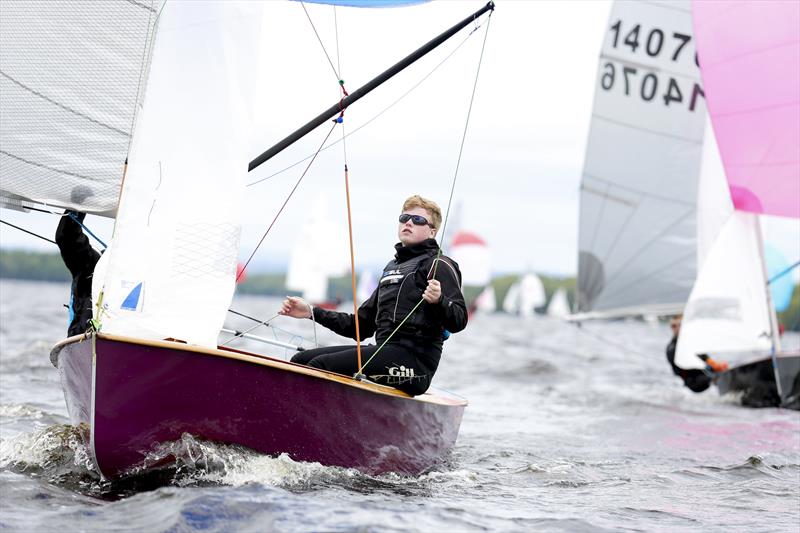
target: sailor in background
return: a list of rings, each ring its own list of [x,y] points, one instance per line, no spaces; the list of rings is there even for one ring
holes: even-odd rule
[[[444,341],[450,334],[463,330],[467,323],[467,310],[461,290],[461,273],[456,262],[440,253],[435,237],[442,221],[441,211],[436,203],[416,195],[405,200],[399,219],[398,236],[400,242],[395,245],[395,258],[385,267],[377,288],[358,310],[360,335],[363,340],[375,334],[377,345],[362,345],[362,372],[372,381],[397,388],[412,395],[419,395],[426,391],[438,366]],[[299,298],[289,297],[283,303],[280,314],[297,318],[310,318],[341,336],[356,339],[355,315],[312,307]],[[349,345],[318,348],[301,352],[293,357],[293,362],[349,376],[358,372],[356,346]],[[414,310],[421,299],[425,302]]]
[[[673,333],[673,337],[668,345],[666,349],[666,357],[672,368],[674,374],[682,378],[686,386],[692,391],[697,393],[702,392],[709,388],[717,373],[727,370],[728,364],[724,362],[718,362],[712,359],[705,354],[698,355],[707,365],[706,370],[694,369],[686,370],[679,367],[674,363],[675,354],[682,320],[682,315],[676,315],[670,321],[670,327]]]

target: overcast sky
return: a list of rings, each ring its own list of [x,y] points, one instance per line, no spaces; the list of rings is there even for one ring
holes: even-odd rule
[[[453,200],[460,208],[460,226],[484,237],[492,248],[494,272],[513,272],[530,268],[544,273],[575,274],[577,258],[578,194],[595,84],[598,57],[611,1],[500,1],[492,20]],[[433,75],[386,113],[347,139],[356,259],[361,265],[382,266],[391,255],[396,238],[396,218],[405,197],[417,193],[435,200],[446,209],[486,24],[474,34]],[[253,157],[337,101],[338,89],[335,76],[299,3],[268,3],[265,10],[258,103],[255,114],[260,133],[251,146]],[[332,6],[306,5],[333,62],[341,64],[341,75],[351,92],[406,54],[486,3],[446,1],[402,8],[382,9],[336,8],[339,46],[338,61]],[[285,264],[309,210],[319,196],[324,198],[330,218],[346,222],[342,144],[321,153],[259,252],[254,264],[261,269]],[[300,166],[248,188],[241,256],[247,257],[305,167]],[[346,111],[344,129],[349,132],[368,121],[424,77],[467,36],[466,31]],[[325,125],[250,175],[252,181],[264,178],[315,151],[328,129]],[[800,221],[766,220],[765,237],[793,261],[800,257]],[[2,210],[3,219],[51,236],[58,221],[48,215],[20,214]],[[52,250],[53,246],[3,226],[0,246]],[[99,235],[110,238],[111,222],[92,216],[86,220]]]

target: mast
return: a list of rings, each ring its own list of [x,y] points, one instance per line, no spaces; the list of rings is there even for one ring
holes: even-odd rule
[[[348,107],[443,43],[466,26],[488,11],[493,11],[495,6],[493,1],[489,1],[485,6],[430,41],[398,62],[394,65],[365,84],[340,101],[335,104],[251,161],[248,168],[248,172],[253,170],[285,149],[320,125],[340,114]]]
[[[765,292],[765,296],[768,308],[772,341],[773,345],[773,354],[781,351],[781,345],[778,325],[776,311],[772,299],[767,268],[764,255],[764,247],[763,238],[759,215],[754,215],[756,219],[756,230],[758,241],[758,249],[759,257],[762,269],[763,281],[763,285]]]
[[[772,343],[771,355],[774,375],[778,396],[783,402],[783,394],[777,361],[777,353],[781,351],[780,336],[777,321],[776,311],[772,299],[768,273],[765,260],[763,238],[761,230],[760,218],[757,214],[753,214],[756,220],[756,231],[758,239],[758,251],[762,269],[763,283],[768,310],[770,324]]]

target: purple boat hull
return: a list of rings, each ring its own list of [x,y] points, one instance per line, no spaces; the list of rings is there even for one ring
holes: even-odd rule
[[[99,471],[107,478],[118,477],[141,465],[147,453],[158,443],[178,440],[184,432],[207,440],[242,445],[271,456],[286,453],[295,460],[317,462],[327,465],[355,468],[373,474],[390,471],[416,475],[435,465],[455,443],[466,401],[428,394],[413,398],[396,390],[261,356],[240,351],[203,349],[174,342],[138,340],[101,334],[87,338],[72,337],[55,346],[51,358],[58,367],[70,416],[74,424],[86,423],[90,429],[90,448]]]

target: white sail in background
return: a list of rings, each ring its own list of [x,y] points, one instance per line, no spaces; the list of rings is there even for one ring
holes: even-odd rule
[[[476,299],[475,304],[475,310],[482,313],[491,313],[497,310],[496,296],[494,288],[490,283],[481,292]]]
[[[517,314],[524,317],[528,317],[533,315],[536,308],[544,305],[546,301],[546,294],[541,280],[536,274],[529,272],[524,275],[510,287],[503,302],[503,310],[508,313]]]
[[[553,295],[547,308],[547,315],[556,318],[564,318],[570,314],[570,309],[566,291],[563,287],[559,287]]]
[[[577,311],[604,316],[680,312],[687,298],[696,275],[696,203],[706,111],[695,54],[690,1],[682,0],[667,2],[617,2],[613,5],[600,57],[594,105],[581,188]]]
[[[462,276],[462,285],[482,287],[488,284],[491,280],[491,254],[488,245],[481,237],[474,233],[465,231],[460,231],[454,235],[447,254],[458,263]]]
[[[378,286],[378,281],[373,271],[364,268],[359,276],[356,291],[356,297],[359,304],[365,302],[372,294]]]
[[[128,154],[136,109],[143,95],[151,44],[157,17],[164,0],[66,2],[59,0],[16,0],[3,2],[0,8],[0,159],[0,203],[11,208],[29,204],[24,201],[71,208],[86,212],[112,215],[117,205],[125,160]]]
[[[700,272],[706,256],[714,243],[719,233],[733,212],[733,204],[731,200],[724,169],[712,125],[707,117],[702,157],[700,178],[698,183],[697,204],[697,271]]]
[[[129,158],[129,166],[121,197],[113,240],[108,252],[108,267],[103,282],[102,331],[142,338],[170,337],[213,348],[233,294],[240,232],[240,206],[248,163],[248,118],[261,9],[258,3],[181,2],[168,3],[162,11],[143,108],[140,112]]]
[[[757,215],[736,211],[731,216],[721,231],[708,253],[686,306],[676,351],[675,364],[683,369],[704,368],[705,364],[696,354],[709,354],[758,350],[767,351],[772,347],[770,320],[761,256],[760,228]]]
[[[301,292],[303,298],[311,304],[325,302],[328,298],[328,277],[344,275],[349,272],[350,265],[346,231],[343,225],[331,221],[327,213],[327,205],[323,196],[317,196],[312,202],[308,218],[301,229],[300,234],[291,251],[286,280],[286,287],[291,290]]]

